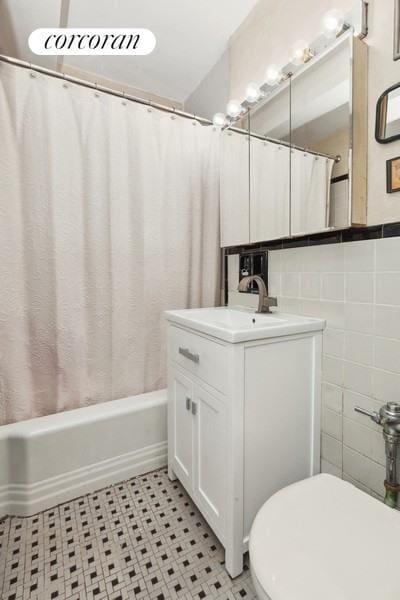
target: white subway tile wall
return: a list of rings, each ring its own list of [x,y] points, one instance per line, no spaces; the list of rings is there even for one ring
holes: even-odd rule
[[[355,412],[354,407],[360,406],[368,410],[377,410],[387,401],[400,401],[400,237],[269,251],[270,294],[278,297],[278,310],[323,318],[328,322],[324,333],[321,436],[321,467],[323,471],[340,476],[379,498],[384,497],[385,462],[384,443],[381,428],[366,417]],[[233,267],[235,259],[229,255],[228,265]],[[255,307],[258,299],[252,297],[252,302]],[[235,280],[230,273],[230,283]]]

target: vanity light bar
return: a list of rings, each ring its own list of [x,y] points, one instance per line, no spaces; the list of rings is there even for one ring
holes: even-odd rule
[[[346,14],[336,9],[328,11],[322,19],[322,36],[316,39],[313,44],[308,44],[307,41],[301,40],[294,45],[291,52],[291,63],[281,68],[271,64],[266,71],[266,80],[264,84],[260,85],[254,82],[248,84],[244,101],[232,99],[227,103],[226,114],[217,112],[213,119],[214,126],[224,129],[229,128],[243,117],[250,107],[256,106],[259,102],[272,95],[276,88],[289,79],[294,72],[301,68],[315,56],[328,48],[330,44],[335,42],[341,35],[352,27],[356,37],[363,38],[368,34],[368,0],[358,0],[357,4]]]

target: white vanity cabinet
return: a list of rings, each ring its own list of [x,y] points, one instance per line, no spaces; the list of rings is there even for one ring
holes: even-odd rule
[[[223,540],[226,532],[225,521],[225,502],[224,498],[226,481],[226,435],[228,410],[224,398],[220,397],[213,391],[200,384],[194,379],[189,377],[171,364],[168,383],[169,393],[170,442],[170,465],[220,539]]]
[[[284,315],[256,315],[249,309],[214,308],[168,312],[168,463],[170,479],[179,479],[225,548],[227,570],[233,578],[241,573],[252,521],[261,505],[281,487],[319,472],[319,428],[321,333],[324,321]],[[235,318],[243,320],[236,325]],[[204,311],[208,311],[203,322]]]

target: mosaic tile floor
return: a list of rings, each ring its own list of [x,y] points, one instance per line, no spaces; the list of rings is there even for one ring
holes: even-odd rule
[[[0,523],[0,599],[5,600],[67,600],[188,599],[255,600],[256,596],[252,586],[248,569],[237,579],[231,580],[223,567],[224,553],[221,546],[178,482],[170,483],[165,468],[110,487],[28,518],[7,518]]]

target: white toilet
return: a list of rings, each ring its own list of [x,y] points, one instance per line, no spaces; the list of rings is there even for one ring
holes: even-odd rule
[[[262,600],[400,600],[400,513],[366,494],[350,484],[330,475],[321,474],[283,489],[270,498],[259,511],[252,526],[249,545],[251,572],[258,597]]]

